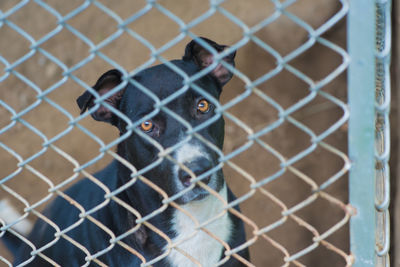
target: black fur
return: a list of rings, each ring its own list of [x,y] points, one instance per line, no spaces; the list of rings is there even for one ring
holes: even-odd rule
[[[79,217],[81,211],[62,198],[58,197],[44,210],[44,215],[51,220],[62,230],[68,228],[81,220],[83,221],[65,234],[85,247],[92,255],[103,250],[108,251],[97,259],[110,266],[140,266],[141,260],[118,244],[110,245],[111,236],[93,223],[87,218],[83,219]],[[136,216],[111,199],[105,199],[105,192],[89,179],[85,178],[64,192],[88,211],[109,200],[108,204],[90,215],[118,236],[136,227]],[[42,252],[62,266],[80,266],[85,264],[85,253],[65,239],[55,237],[56,229],[39,219],[28,238],[39,248],[51,242],[55,243]],[[108,100],[109,104],[124,114],[133,122],[139,121],[154,110],[154,99],[129,82],[128,85]],[[145,70],[132,78],[148,89],[161,100],[182,88],[183,78],[165,65],[158,65]],[[136,131],[132,131],[128,138],[118,144],[118,154],[132,164],[138,171],[159,160],[159,150]],[[145,216],[161,207],[162,196],[139,179],[133,185],[119,193],[117,197]],[[166,148],[177,144],[188,129],[165,111],[161,110],[151,119],[155,127],[146,135]],[[216,116],[214,110],[206,114],[199,114],[195,108],[198,100],[205,97],[191,88],[165,106],[195,127]],[[144,256],[148,261],[163,253],[162,249],[166,245],[166,241],[156,233],[142,225],[138,230],[121,240]],[[131,180],[132,172],[115,159],[109,166],[93,175],[113,192]],[[107,122],[117,127],[122,135],[132,130],[126,129],[127,123],[104,107],[92,111],[95,97],[86,91],[77,101],[82,113],[89,109],[96,120]],[[142,175],[147,178],[171,196],[177,193],[177,188],[171,180],[175,164],[166,158],[163,161]],[[197,133],[222,150],[224,138],[224,119],[220,116],[211,124]],[[171,219],[175,208],[169,207],[147,220],[171,238],[176,235],[171,228]],[[191,76],[198,72],[201,68],[198,63],[190,58],[198,49],[193,50],[194,43],[190,42],[186,50],[185,60],[175,60],[170,62]],[[220,83],[218,75],[209,74],[195,82],[216,100],[218,100],[224,83]],[[122,74],[117,70],[111,70],[102,75],[93,88],[101,94],[101,90],[114,87],[122,82]],[[246,242],[243,222],[233,215],[228,214],[233,224],[232,231],[228,244],[233,248]],[[30,258],[31,248],[23,243],[14,253],[16,257],[14,264],[18,264]],[[187,196],[176,199],[175,203],[184,204],[208,193],[204,189],[196,187]],[[222,169],[217,171],[217,180],[214,190],[219,191],[224,183]],[[45,266],[50,265],[38,256],[28,266]],[[218,154],[207,147],[213,166],[218,165]],[[237,259],[232,258],[222,266],[243,266]],[[248,249],[238,252],[244,259],[249,259]],[[166,259],[158,262],[153,266],[170,266]],[[235,198],[228,187],[228,201],[232,202]],[[191,142],[204,146],[201,142],[194,138]]]

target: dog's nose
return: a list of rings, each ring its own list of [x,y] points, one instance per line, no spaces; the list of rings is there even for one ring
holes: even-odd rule
[[[197,177],[209,170],[210,170],[212,166],[210,161],[208,159],[204,158],[200,158],[185,164],[184,165],[193,172],[196,176]],[[179,171],[179,178],[182,183],[185,187],[187,187],[191,185],[191,178],[190,174],[185,171],[181,169]],[[204,184],[208,184],[210,180],[210,175],[205,177],[201,180]]]

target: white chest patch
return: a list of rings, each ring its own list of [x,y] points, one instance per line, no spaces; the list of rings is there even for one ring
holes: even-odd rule
[[[219,261],[222,254],[223,245],[218,241],[200,229],[196,231],[196,224],[184,213],[176,210],[173,221],[173,228],[177,235],[173,240],[173,244],[178,244],[177,247],[197,260],[202,266],[209,267],[214,266]],[[192,215],[201,224],[213,218],[218,217],[218,218],[204,227],[223,241],[227,242],[230,236],[232,225],[227,212],[223,212],[223,202],[211,195],[205,199],[180,206]],[[175,267],[189,267],[198,265],[176,249],[172,249],[168,257],[170,264]],[[226,201],[227,197],[227,190],[225,184],[220,194]]]

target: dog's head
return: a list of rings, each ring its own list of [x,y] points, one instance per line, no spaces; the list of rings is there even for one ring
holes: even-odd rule
[[[184,72],[189,78],[197,74],[203,69],[214,63],[212,50],[220,53],[228,47],[204,38],[200,38],[209,47],[203,47],[198,40],[191,41],[186,47],[183,59],[170,61],[179,72],[164,64],[155,66],[147,69],[130,78],[129,82],[124,81],[122,73],[117,70],[111,70],[103,74],[92,88],[100,95],[111,94],[105,101],[112,109],[104,105],[96,106],[94,102],[97,98],[88,91],[79,97],[77,101],[82,113],[88,109],[95,120],[107,122],[117,127],[122,135],[133,129],[127,129],[127,122],[115,113],[121,112],[136,126],[129,137],[119,144],[118,150],[121,156],[134,165],[137,170],[146,170],[143,175],[159,186],[170,196],[186,190],[175,200],[179,203],[187,203],[194,200],[200,200],[209,193],[191,181],[196,177],[217,192],[223,187],[224,183],[221,167],[218,161],[218,150],[222,149],[224,137],[224,121],[221,115],[215,112],[223,86],[231,79],[232,73],[222,64],[216,64],[215,68],[211,67],[210,72],[197,79],[192,86],[184,86]],[[234,67],[234,52],[222,59]],[[109,91],[117,87],[121,89],[114,94]],[[200,87],[204,92],[196,90],[196,86]],[[164,150],[164,155],[160,154],[160,150]]]

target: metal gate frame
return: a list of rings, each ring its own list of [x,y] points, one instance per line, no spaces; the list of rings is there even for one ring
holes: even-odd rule
[[[350,170],[349,191],[350,203],[355,210],[350,222],[351,251],[354,257],[354,267],[373,266],[389,266],[389,259],[388,255],[390,240],[389,213],[388,209],[390,197],[389,180],[390,127],[389,120],[390,98],[390,70],[389,72],[391,49],[391,2],[383,0],[351,0],[348,18],[348,50],[351,60],[348,71],[348,90],[350,114],[349,123],[349,154],[352,165]]]

